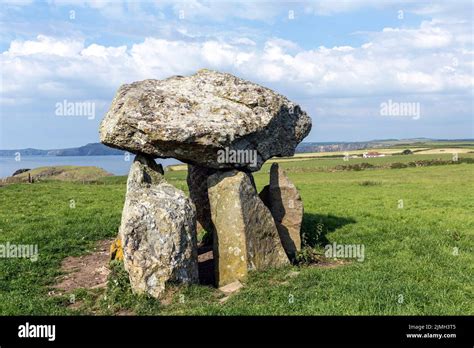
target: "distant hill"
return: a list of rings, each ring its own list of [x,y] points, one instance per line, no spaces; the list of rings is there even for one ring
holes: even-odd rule
[[[458,144],[459,143],[474,142],[474,139],[456,139],[448,140],[442,139],[416,138],[410,139],[380,139],[368,141],[354,142],[304,142],[298,145],[295,153],[326,152],[348,151],[379,148],[399,147],[416,145],[417,146],[424,146],[432,147],[442,143],[446,146],[446,143]]]
[[[5,157],[15,156],[18,152],[23,156],[96,156],[119,155],[123,155],[124,151],[107,147],[106,145],[99,143],[91,143],[84,146],[73,148],[60,149],[44,150],[29,148],[25,149],[7,150],[0,150],[0,156],[7,156]]]
[[[384,148],[392,146],[400,146],[414,144],[423,144],[430,143],[431,146],[442,142],[444,143],[474,142],[474,139],[439,139],[417,138],[411,139],[383,139],[355,142],[304,142],[298,145],[295,153],[320,152],[324,152],[347,151],[358,150],[370,148]],[[119,155],[123,155],[124,151],[108,147],[100,143],[89,143],[87,145],[75,148],[45,150],[29,148],[25,149],[5,150],[0,150],[0,156],[7,157],[12,157],[19,153],[23,156],[96,156]]]
[[[91,143],[81,147],[57,150],[54,155],[59,156],[92,156],[113,155],[123,155],[124,151],[116,149],[111,148],[103,144],[99,143]]]

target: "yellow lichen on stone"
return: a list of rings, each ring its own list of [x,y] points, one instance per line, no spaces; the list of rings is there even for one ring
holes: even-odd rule
[[[113,260],[117,260],[122,261],[123,259],[123,250],[121,241],[118,237],[111,245],[110,248],[110,259]]]

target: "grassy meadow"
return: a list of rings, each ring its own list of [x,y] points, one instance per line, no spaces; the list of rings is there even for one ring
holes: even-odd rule
[[[351,159],[346,163],[340,158],[294,160],[281,163],[300,192],[305,206],[303,230],[306,246],[322,252],[324,244],[364,244],[365,256],[363,261],[348,260],[330,265],[303,265],[252,273],[243,289],[222,303],[223,293],[210,286],[199,285],[171,288],[162,301],[132,294],[125,271],[119,262],[114,260],[107,288],[97,289],[76,289],[74,294],[79,305],[71,308],[68,294],[52,297],[50,293],[60,273],[61,261],[68,256],[85,254],[92,251],[97,241],[116,236],[120,221],[125,192],[126,177],[106,177],[94,183],[55,181],[13,184],[0,187],[0,244],[38,244],[39,258],[35,263],[27,259],[8,258],[0,259],[0,315],[115,314],[123,312],[141,315],[452,315],[474,315],[474,163],[396,169],[382,168],[353,171],[332,171],[336,165],[368,162],[375,165],[435,158],[452,159],[450,154],[427,154],[363,159]],[[186,171],[171,171],[166,173],[167,179],[181,189],[186,190]],[[260,190],[268,181],[269,163],[254,175]],[[474,153],[465,153],[458,156],[474,158]]]

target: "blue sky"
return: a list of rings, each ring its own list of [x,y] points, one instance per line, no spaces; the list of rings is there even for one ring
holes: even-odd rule
[[[313,129],[305,141],[351,141],[390,138],[428,137],[439,138],[474,138],[473,111],[473,7],[471,1],[413,1],[361,0],[268,2],[264,1],[2,1],[0,16],[1,84],[0,149],[72,147],[98,141],[98,126],[120,84],[150,78],[162,79],[172,75],[188,75],[203,67],[228,72],[271,88],[300,104],[313,119]],[[95,118],[84,116],[58,116],[55,112],[57,103],[91,102],[95,107]],[[397,103],[416,103],[421,108],[420,117],[380,114],[381,105],[390,101]]]

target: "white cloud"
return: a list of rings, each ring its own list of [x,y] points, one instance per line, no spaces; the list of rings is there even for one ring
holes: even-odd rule
[[[353,11],[361,8],[370,7],[381,7],[385,6],[390,5],[391,1],[369,0],[357,0],[359,1],[345,0],[330,1],[320,0],[315,0],[311,1],[305,1],[305,13],[309,14],[322,15],[332,15],[338,13]]]
[[[468,19],[472,17],[472,0],[458,0],[454,1],[438,0],[425,1],[421,0],[301,0],[279,1],[257,0],[231,1],[197,0],[178,1],[174,0],[145,1],[127,0],[48,0],[49,4],[54,6],[85,7],[100,11],[105,18],[125,20],[132,14],[134,18],[148,20],[164,19],[164,10],[171,10],[176,20],[183,13],[185,18],[190,21],[223,22],[232,18],[267,22],[271,22],[277,18],[284,18],[288,16],[288,11],[293,10],[297,19],[301,14],[320,16],[329,16],[357,11],[362,9],[393,10],[395,16],[399,10],[423,16],[432,16],[450,18],[454,17]],[[33,0],[2,0],[5,5],[13,7],[19,7],[33,4]]]
[[[236,38],[232,39],[231,44],[238,45],[256,46],[257,45],[256,42],[248,38],[244,37],[240,38]]]
[[[283,3],[264,1],[206,1],[190,0],[188,1],[177,2],[171,1],[159,2],[155,5],[161,8],[172,5],[175,16],[183,15],[185,19],[189,20],[200,19],[204,19],[218,22],[222,22],[231,17],[250,20],[254,20],[267,21],[272,19],[281,14],[284,8],[289,5]]]
[[[112,47],[106,47],[99,45],[95,44],[91,44],[91,45],[81,51],[81,55],[85,56],[86,57],[100,57],[105,59],[109,57],[118,57],[123,56],[126,54],[127,48],[126,46]]]
[[[60,40],[42,35],[38,35],[36,40],[20,41],[13,41],[11,44],[7,54],[13,57],[36,55],[51,55],[65,57],[71,57],[78,54],[84,45],[81,41],[71,40]]]
[[[423,48],[427,49],[436,48],[441,48],[449,46],[453,40],[452,34],[448,31],[438,26],[434,26],[432,22],[423,21],[419,29],[416,29],[384,28],[382,33],[378,33],[374,36],[381,37],[384,41],[384,48],[390,47],[395,48],[400,46],[405,47],[411,47],[414,49]]]
[[[15,97],[19,102],[47,98],[70,98],[109,97],[121,84],[148,78],[165,78],[172,75],[188,75],[203,67],[230,72],[247,79],[256,81],[297,98],[312,97],[358,97],[362,96],[457,93],[463,95],[470,95],[474,86],[472,45],[454,38],[470,30],[457,24],[431,21],[424,22],[417,28],[387,28],[380,32],[367,34],[370,41],[358,47],[347,46],[327,47],[305,50],[292,42],[276,38],[269,39],[261,46],[246,38],[236,38],[228,43],[216,40],[193,41],[171,40],[148,38],[142,42],[131,46],[108,47],[97,44],[85,45],[81,39],[61,39],[39,35],[36,40],[21,41],[15,40],[1,56],[3,75],[2,99],[10,104]]]

